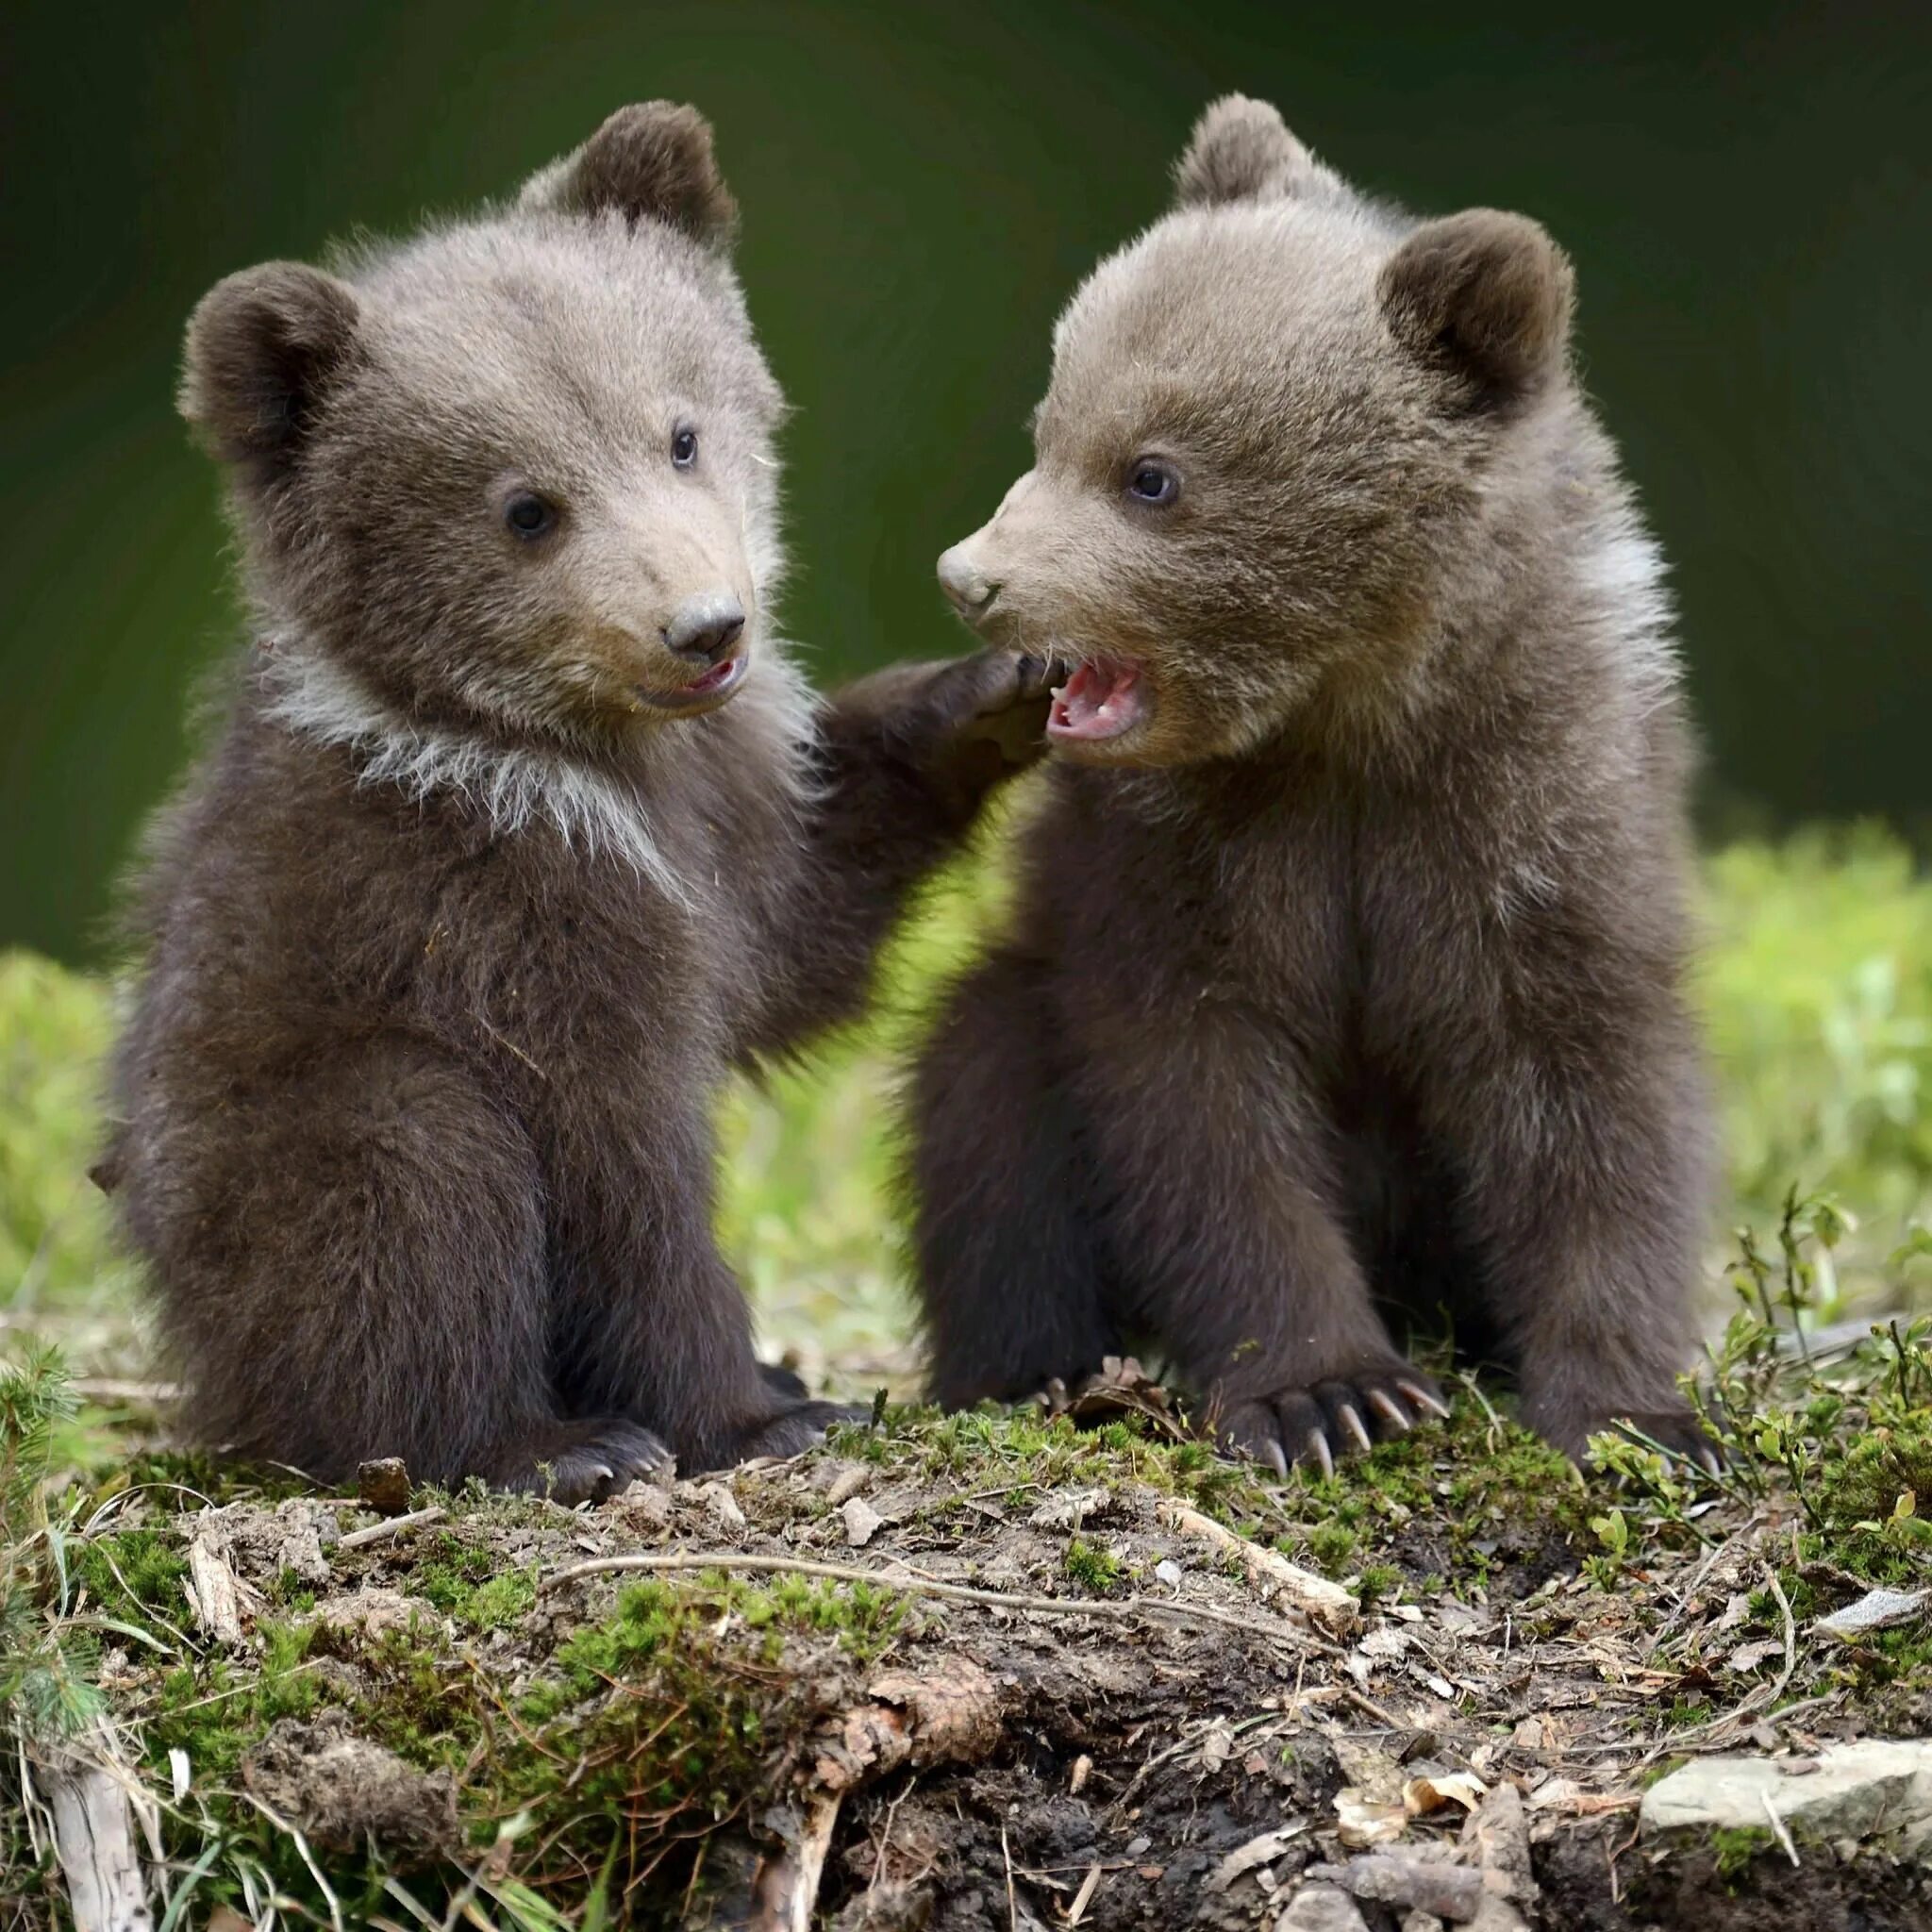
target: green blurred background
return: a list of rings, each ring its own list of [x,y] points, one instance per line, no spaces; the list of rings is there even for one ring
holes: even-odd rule
[[[936,551],[982,518],[1024,458],[1024,417],[1044,384],[1051,319],[1080,274],[1162,207],[1166,170],[1203,102],[1233,87],[1273,97],[1303,136],[1357,181],[1433,209],[1488,201],[1543,218],[1578,258],[1585,362],[1676,568],[1691,680],[1711,756],[1710,812],[1724,824],[1876,811],[1917,830],[1926,808],[1928,450],[1932,450],[1932,171],[1926,167],[1932,9],[1715,5],[1606,9],[1371,8],[855,5],[215,4],[8,10],[0,105],[4,208],[0,500],[12,546],[0,626],[0,941],[88,958],[132,830],[184,758],[187,687],[235,627],[212,474],[188,448],[170,399],[180,325],[196,296],[223,273],[271,256],[308,256],[353,224],[384,229],[506,191],[627,98],[689,97],[709,113],[745,216],[741,265],[770,355],[799,412],[789,437],[791,525],[798,570],[787,617],[827,677],[888,657],[956,648],[929,575]]]

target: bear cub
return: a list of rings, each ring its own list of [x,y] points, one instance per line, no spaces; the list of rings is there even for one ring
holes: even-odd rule
[[[976,631],[1077,665],[1053,701],[1048,795],[1026,838],[1011,931],[958,984],[915,1073],[909,1176],[935,1395],[950,1406],[1024,1395],[1133,1345],[1162,1352],[1229,1444],[1274,1462],[1319,1465],[1442,1407],[1389,1325],[1450,1321],[1460,1348],[1513,1365],[1526,1421],[1568,1452],[1622,1419],[1687,1456],[1711,1455],[1676,1391],[1706,1199],[1707,1118],[1698,1041],[1685,1004],[1688,739],[1659,559],[1570,365],[1572,269],[1540,225],[1488,209],[1421,222],[1350,190],[1260,103],[1231,97],[1208,109],[1177,168],[1175,207],[1089,277],[1057,325],[1051,384],[1035,420],[1035,459],[988,524],[940,559],[942,588]]]
[[[400,1454],[418,1478],[547,1488],[566,1501],[603,1493],[672,1457],[688,1471],[800,1449],[841,1412],[754,1358],[745,1298],[712,1241],[713,1101],[727,1070],[779,1054],[859,1007],[874,952],[915,883],[962,841],[988,789],[1038,745],[1047,701],[1042,669],[1006,652],[887,673],[815,703],[771,625],[780,566],[774,439],[783,402],[755,341],[728,254],[736,211],[695,111],[657,102],[622,110],[507,207],[317,268],[275,262],[227,278],[202,301],[188,330],[182,409],[225,471],[254,620],[219,740],[153,832],[133,921],[143,969],[114,1071],[115,1130],[99,1174],[149,1272],[203,1440],[338,1481],[368,1457]]]

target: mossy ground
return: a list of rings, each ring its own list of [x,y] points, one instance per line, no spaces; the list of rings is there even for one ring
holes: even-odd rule
[[[754,1874],[784,1841],[773,1821],[811,1788],[824,1751],[890,1674],[927,1680],[964,1658],[995,1690],[1005,1732],[974,1760],[861,1787],[847,1805],[820,1904],[858,1926],[863,1899],[923,1887],[926,1909],[967,1913],[987,1857],[1013,1857],[1037,1907],[1059,1901],[1065,1856],[1104,1867],[1088,1916],[1096,1925],[1191,1924],[1181,1907],[1221,1856],[1291,1812],[1313,1820],[1307,1852],[1276,1862],[1284,1881],[1319,1851],[1339,1790],[1371,1764],[1470,1771],[1528,1790],[1552,1874],[1569,1872],[1559,1837],[1595,1833],[1681,1752],[1922,1728],[1932,1715],[1932,1648],[1924,1623],[1839,1645],[1809,1627],[1870,1581],[1932,1583],[1926,1546],[1893,1486],[1922,1469],[1932,1360],[1916,1332],[1807,1370],[1760,1323],[1732,1333],[1710,1384],[1744,1425],[1724,1480],[1691,1479],[1628,1447],[1586,1477],[1463,1383],[1451,1419],[1320,1478],[1275,1482],[1134,1416],[1080,1428],[1063,1415],[892,1409],[804,1458],[570,1511],[541,1501],[417,1492],[440,1519],[357,1548],[341,1538],[379,1519],[288,1478],[158,1455],[65,1490],[65,1635],[86,1643],[126,1760],[152,1796],[176,1923],[203,1923],[216,1906],[319,1923],[499,1924],[747,1923]],[[434,1856],[377,1813],[347,1842],[261,1806],[252,1767],[263,1739],[334,1738],[330,1724],[454,1790],[458,1834]],[[1173,1530],[1162,1506],[1174,1499],[1348,1587],[1363,1604],[1363,1626],[1342,1643],[1292,1623],[1225,1554]],[[573,1561],[643,1550],[862,1567],[870,1582],[716,1570],[553,1583]],[[243,1592],[241,1641],[225,1642],[195,1623],[187,1553],[214,1523]],[[921,1588],[928,1583],[1146,1609],[1123,1624],[956,1604]],[[1710,1846],[1715,1882],[1746,1898],[1771,1848],[1741,1838]],[[285,1560],[276,1543],[290,1512],[318,1527],[325,1574]],[[1224,1924],[1259,1923],[1267,1900],[1234,1891]],[[858,1541],[836,1496],[861,1498],[876,1523]],[[1194,1603],[1222,1621],[1180,1625],[1154,1606]],[[12,1880],[29,1898],[34,1860],[16,1838]]]

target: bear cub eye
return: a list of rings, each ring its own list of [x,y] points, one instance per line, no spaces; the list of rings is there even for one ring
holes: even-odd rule
[[[1126,491],[1136,501],[1146,505],[1164,506],[1174,504],[1179,493],[1179,477],[1172,466],[1158,459],[1142,458],[1132,467]]]
[[[515,535],[525,540],[533,540],[543,536],[554,527],[558,520],[557,508],[542,497],[531,491],[519,491],[509,497],[504,508],[505,524]]]
[[[675,432],[671,445],[672,458],[675,466],[681,469],[690,469],[694,462],[697,452],[697,439],[695,431],[688,427],[680,427]]]

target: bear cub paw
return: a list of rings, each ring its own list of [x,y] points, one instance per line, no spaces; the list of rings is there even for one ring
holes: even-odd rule
[[[1374,1442],[1406,1434],[1422,1419],[1448,1417],[1449,1409],[1434,1381],[1404,1359],[1392,1358],[1346,1369],[1312,1384],[1288,1387],[1235,1405],[1221,1420],[1217,1432],[1224,1447],[1270,1464],[1284,1476],[1292,1463],[1333,1475],[1336,1457],[1368,1450]]]
[[[670,1451],[657,1436],[636,1424],[616,1417],[558,1424],[525,1441],[502,1467],[496,1478],[501,1487],[546,1496],[565,1506],[602,1501],[621,1492],[634,1480],[667,1476],[675,1462]]]

